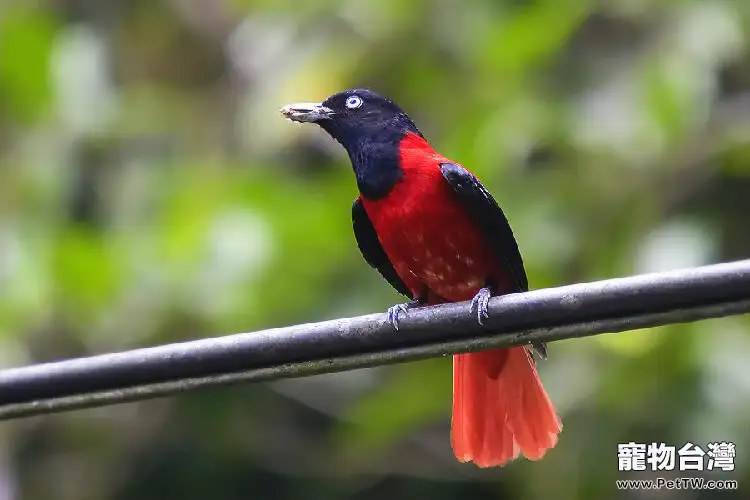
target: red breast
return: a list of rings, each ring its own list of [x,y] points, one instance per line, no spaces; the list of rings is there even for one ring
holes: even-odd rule
[[[487,276],[498,276],[499,269],[490,249],[443,177],[439,164],[450,161],[433,150],[423,138],[411,133],[405,136],[400,145],[400,160],[403,176],[386,197],[376,200],[363,199],[364,206],[375,228],[384,249],[400,277],[415,295],[420,293],[422,284],[426,285],[433,293],[448,301],[461,301],[470,299],[484,285]]]

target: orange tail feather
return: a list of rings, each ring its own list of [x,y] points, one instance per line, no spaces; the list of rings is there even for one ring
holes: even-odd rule
[[[547,450],[555,446],[562,425],[550,400],[540,381],[532,356],[524,346],[454,356],[452,443],[455,455],[462,462],[474,461],[479,467],[501,466],[517,457],[521,453],[530,460],[542,459]]]

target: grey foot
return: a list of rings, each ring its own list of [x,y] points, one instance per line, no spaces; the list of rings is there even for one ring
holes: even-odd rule
[[[540,360],[547,360],[547,348],[545,343],[540,342],[536,342],[531,344],[534,352]]]
[[[483,326],[484,320],[489,317],[488,306],[489,301],[492,295],[490,289],[485,287],[486,288],[481,288],[471,301],[471,313],[476,314],[478,323]]]
[[[417,297],[409,302],[395,305],[389,308],[387,312],[388,316],[388,321],[397,331],[399,328],[400,315],[403,313],[405,316],[408,310],[423,305],[421,298]]]

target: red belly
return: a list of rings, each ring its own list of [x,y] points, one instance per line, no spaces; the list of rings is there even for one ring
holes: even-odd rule
[[[407,170],[401,180],[387,197],[378,201],[363,200],[365,209],[374,226],[383,247],[398,274],[415,296],[423,294],[425,287],[438,297],[430,297],[430,302],[469,300],[491,279],[498,283],[502,282],[499,264],[483,237],[456,198],[451,188],[443,178],[438,166],[433,169],[414,171]]]

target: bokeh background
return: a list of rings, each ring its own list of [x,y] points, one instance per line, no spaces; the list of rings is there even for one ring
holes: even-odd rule
[[[343,1],[193,0],[0,0],[0,366],[11,366],[384,310],[400,299],[360,257],[351,231],[350,206],[357,189],[344,151],[317,128],[283,121],[276,109],[285,102],[321,99],[343,88],[368,85],[400,102],[439,151],[476,172],[500,201],[512,223],[534,288],[738,259],[750,256],[750,2],[744,0]],[[450,363],[447,359],[188,394],[167,399],[10,422],[0,425],[0,500],[261,499],[643,499],[750,498],[750,318],[743,316],[556,343],[539,370],[566,424],[559,445],[540,462],[518,461],[502,469],[482,470],[455,462],[449,446]],[[617,492],[614,480],[655,476],[617,473],[617,443],[655,441],[678,445],[729,440],[737,444],[737,471],[711,477],[739,479],[740,492]]]

